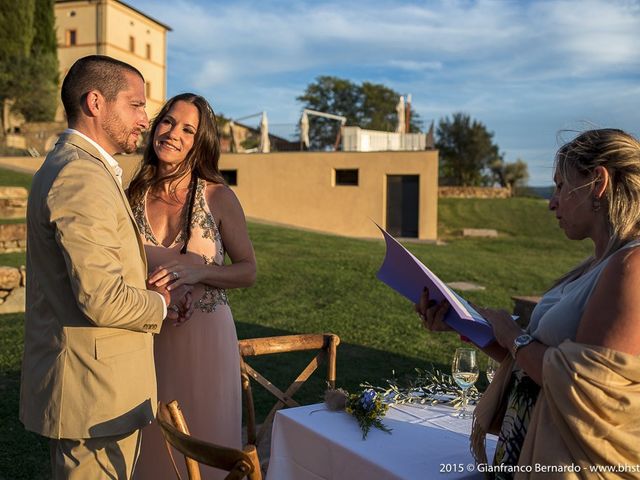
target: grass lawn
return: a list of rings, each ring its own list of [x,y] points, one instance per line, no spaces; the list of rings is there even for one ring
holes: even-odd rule
[[[32,175],[27,173],[18,172],[8,169],[0,168],[0,186],[12,186],[23,187],[29,190],[31,185],[32,179]]]
[[[453,350],[462,343],[455,334],[432,335],[422,329],[410,303],[374,278],[384,256],[383,240],[358,240],[251,223],[249,227],[258,260],[258,280],[253,288],[228,292],[240,338],[309,332],[332,332],[339,335],[342,343],[338,349],[338,385],[354,390],[364,380],[381,386],[386,378],[411,374],[415,368],[428,368],[432,365],[448,371]],[[473,200],[441,199],[439,207],[439,228],[445,245],[404,242],[410,250],[445,281],[472,281],[485,286],[486,290],[465,294],[468,299],[481,305],[513,309],[511,295],[541,295],[553,280],[589,253],[591,246],[588,242],[570,242],[565,239],[543,201],[525,197],[505,200]],[[13,479],[47,478],[48,466],[46,443],[24,430],[17,419],[19,374],[22,343],[22,315],[3,315],[0,321],[0,478]],[[268,365],[267,377],[275,382],[292,374],[292,365],[303,360],[297,355],[293,358],[263,357],[255,365]],[[305,403],[318,402],[323,392],[322,380],[316,379],[301,389],[299,400]],[[502,235],[492,239],[461,238],[458,232],[464,227],[497,229]],[[0,265],[21,263],[21,258],[0,256]],[[256,401],[264,411],[264,399],[255,387]]]
[[[16,186],[23,187],[29,190],[31,185],[32,177],[33,175],[0,168],[0,187],[9,186]],[[4,219],[0,218],[0,224],[7,224],[24,223],[25,219]],[[4,257],[3,261],[0,265],[7,266],[15,266],[14,263],[4,263]]]

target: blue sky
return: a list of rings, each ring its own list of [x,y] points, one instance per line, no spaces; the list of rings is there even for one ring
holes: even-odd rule
[[[294,133],[302,108],[295,98],[319,75],[335,75],[358,83],[365,81],[384,84],[402,94],[412,93],[412,107],[428,125],[461,110],[486,125],[507,161],[524,160],[529,164],[530,185],[551,185],[553,155],[565,136],[558,137],[562,130],[582,130],[594,127],[615,127],[640,135],[640,0],[559,0],[555,1],[477,0],[409,2],[377,0],[369,1],[282,1],[131,0],[127,2],[174,29],[168,35],[168,96],[189,90],[206,96],[216,111],[234,119],[266,110],[272,131],[283,136]]]

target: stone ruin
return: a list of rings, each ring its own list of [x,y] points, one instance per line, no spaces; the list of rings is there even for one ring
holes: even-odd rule
[[[19,268],[4,266],[0,266],[0,314],[24,312],[25,308],[25,296],[26,268],[23,266]],[[21,187],[0,187],[0,219],[24,219],[26,215],[26,208],[28,193],[26,189]],[[26,223],[6,223],[0,225],[0,253],[9,253],[26,251]]]

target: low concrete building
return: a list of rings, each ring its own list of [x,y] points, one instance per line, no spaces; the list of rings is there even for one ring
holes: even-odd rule
[[[395,236],[432,240],[437,240],[438,162],[438,151],[433,150],[416,152],[287,152],[264,154],[225,154],[221,157],[220,168],[240,200],[247,216],[271,222],[348,236],[366,238],[379,237],[380,233],[373,222],[377,223]]]
[[[223,153],[220,159],[220,169],[241,202],[247,217],[268,222],[357,238],[381,238],[374,221],[395,236],[433,241],[437,240],[438,174],[438,150],[410,152],[289,152],[242,154]],[[142,159],[139,155],[122,155],[117,158],[124,171],[124,183],[127,184]],[[36,159],[14,158],[1,159],[10,168],[38,169],[43,157]]]

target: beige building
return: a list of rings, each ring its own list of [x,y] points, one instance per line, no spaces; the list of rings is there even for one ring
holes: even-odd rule
[[[246,154],[223,153],[220,158],[219,167],[228,184],[238,197],[247,218],[288,226],[358,238],[382,238],[375,222],[397,237],[414,238],[431,241],[437,240],[438,174],[438,150],[421,151],[379,152],[279,152]],[[124,171],[123,182],[128,184],[142,157],[130,155],[117,157]]]
[[[248,218],[346,236],[365,238],[382,238],[372,219],[395,236],[431,240],[437,240],[438,164],[438,150],[417,152],[282,152],[263,154],[221,154],[220,167],[225,178],[240,200]],[[4,165],[11,168],[25,168],[33,173],[45,158],[2,158]],[[125,155],[117,157],[124,171],[124,184],[127,185],[141,160],[141,155]]]
[[[437,240],[438,151],[432,150],[416,152],[287,152],[263,154],[222,154],[219,165],[228,182],[239,198],[248,217],[276,223],[347,236],[366,238],[380,238],[380,233],[372,220],[397,237],[410,237],[427,240]]]
[[[356,238],[382,238],[374,221],[394,236],[431,241],[437,241],[438,177],[438,150],[420,151],[371,152],[279,152],[246,154],[240,153],[223,153],[220,158],[219,167],[228,184],[237,195],[248,218],[267,222]],[[129,181],[141,157],[137,156],[119,156],[118,160],[123,168],[125,184]]]
[[[84,56],[94,54],[108,55],[128,63],[140,70],[146,80],[147,113],[151,119],[159,110],[166,98],[166,34],[171,28],[120,0],[55,0],[55,10],[58,53],[61,81],[74,61]],[[55,118],[59,121],[64,121],[64,112],[61,103]]]

